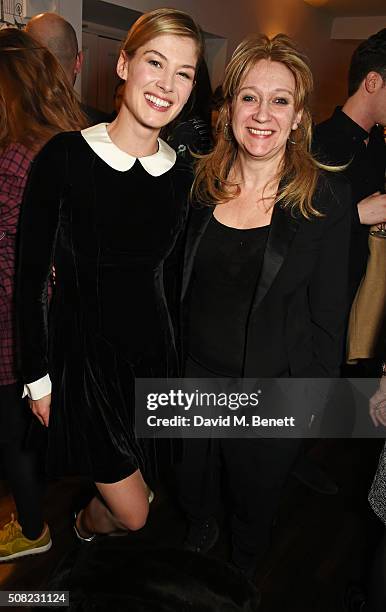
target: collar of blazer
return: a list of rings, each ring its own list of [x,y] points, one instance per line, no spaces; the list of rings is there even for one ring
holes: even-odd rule
[[[283,210],[277,202],[274,206],[268,238],[264,254],[262,269],[254,298],[252,310],[257,309],[262,300],[267,293],[280,270],[286,257],[291,244],[296,234],[299,224],[289,211]],[[190,212],[190,217],[187,231],[182,292],[182,299],[184,299],[188,288],[193,269],[195,256],[201,239],[204,234],[213,213],[213,207],[193,207]]]

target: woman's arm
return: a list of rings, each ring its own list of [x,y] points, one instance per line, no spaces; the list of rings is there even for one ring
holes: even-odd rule
[[[318,209],[324,211],[326,216],[320,222],[325,224],[321,248],[318,259],[309,287],[309,305],[311,317],[313,341],[313,364],[301,375],[309,377],[339,377],[339,367],[342,363],[344,352],[344,341],[349,307],[348,300],[348,280],[349,252],[351,225],[351,202],[350,189],[347,183],[338,177],[323,179],[323,186],[316,194]]]
[[[66,165],[66,150],[61,135],[51,140],[38,155],[32,165],[22,204],[20,224],[17,281],[17,313],[21,371],[23,379],[27,386],[33,399],[39,399],[50,393],[50,386],[48,362],[48,286],[59,219],[60,207],[65,183]]]
[[[369,407],[369,413],[372,420],[375,426],[382,425],[386,427],[386,361],[383,367],[384,373],[380,380],[379,387],[375,394],[371,397]]]

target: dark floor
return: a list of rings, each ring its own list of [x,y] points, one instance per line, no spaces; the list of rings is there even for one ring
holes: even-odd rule
[[[376,467],[380,449],[379,440],[326,440],[315,444],[311,453],[314,460],[327,471],[339,486],[339,493],[334,496],[326,496],[313,492],[291,478],[285,492],[275,529],[272,550],[260,569],[257,584],[263,595],[261,612],[343,612],[342,596],[347,581],[357,579],[366,560],[366,551],[378,526],[368,507],[367,491]],[[25,589],[42,589],[62,559],[73,550],[76,558],[79,549],[71,529],[71,505],[81,486],[75,480],[50,483],[47,494],[47,517],[53,540],[53,547],[48,553],[0,566],[0,586],[2,590]],[[184,522],[178,510],[165,491],[165,486],[156,491],[156,500],[152,505],[148,525],[140,532],[119,539],[117,546],[171,547],[180,547],[184,531]],[[12,503],[4,484],[0,491],[0,523],[4,524],[12,510]],[[225,561],[228,553],[228,539],[225,519],[221,539],[210,554]]]

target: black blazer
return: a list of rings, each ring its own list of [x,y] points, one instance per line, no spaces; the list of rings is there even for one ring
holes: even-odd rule
[[[348,263],[351,217],[350,208],[350,188],[345,180],[336,175],[321,173],[312,204],[325,216],[308,220],[294,215],[275,204],[260,277],[258,281],[248,322],[244,368],[244,377],[337,377],[342,359],[344,335],[348,309],[347,299]],[[184,323],[189,302],[189,290],[197,249],[213,212],[213,208],[192,206],[187,233],[182,292]]]
[[[349,298],[353,300],[362,278],[366,271],[366,267],[369,251],[368,247],[369,227],[360,223],[357,206],[361,200],[379,190],[384,193],[386,161],[386,148],[383,135],[383,131],[375,127],[369,133],[361,127],[337,107],[331,117],[315,127],[313,134],[313,152],[323,163],[337,165],[348,165],[341,173],[348,180],[351,190],[352,223],[349,268]],[[364,141],[369,138],[367,146]]]

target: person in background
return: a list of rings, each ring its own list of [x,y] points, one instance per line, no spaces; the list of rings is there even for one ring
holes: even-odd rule
[[[377,540],[371,551],[370,559],[364,565],[362,584],[354,583],[348,585],[344,599],[344,606],[345,612],[383,612],[386,608],[386,532],[383,527],[377,535]],[[381,453],[375,476],[372,483],[368,498],[372,510],[386,529],[386,443]],[[386,427],[386,360],[382,365],[382,373],[377,390],[371,398],[369,404],[369,415],[375,427]]]
[[[46,48],[42,47],[28,34],[13,28],[0,30],[0,438],[1,454],[7,480],[15,501],[18,520],[14,518],[0,529],[0,561],[10,561],[25,555],[36,554],[47,551],[51,545],[50,531],[44,521],[42,502],[43,486],[42,469],[36,449],[26,447],[26,440],[32,417],[27,401],[22,399],[22,382],[16,347],[14,282],[17,235],[20,207],[29,170],[35,156],[45,143],[58,132],[80,128],[86,125],[86,119],[83,115],[73,91],[56,59]],[[50,180],[48,175],[41,180]]]
[[[224,102],[218,118],[218,135],[213,151],[198,161],[193,189],[193,201],[187,233],[183,291],[185,330],[186,373],[187,378],[330,378],[338,375],[346,319],[347,277],[350,224],[349,189],[338,174],[321,167],[310,154],[312,121],[308,104],[313,82],[308,62],[287,36],[280,34],[271,39],[262,34],[245,39],[236,49],[226,70],[223,85]],[[184,456],[179,475],[181,503],[190,521],[184,547],[203,553],[213,546],[219,534],[215,517],[221,478],[220,465],[224,466],[232,503],[232,563],[250,578],[254,576],[257,564],[268,549],[272,524],[277,511],[282,489],[299,449],[299,439],[185,439]],[[304,427],[310,426],[305,415]]]
[[[78,44],[75,30],[71,24],[62,17],[55,13],[48,12],[35,15],[27,24],[25,30],[43,45],[47,47],[60,63],[70,84],[74,87],[77,76],[81,71],[83,62],[83,52],[78,49]],[[105,113],[82,103],[82,110],[87,115],[89,126],[104,121],[109,121],[109,116]]]
[[[349,300],[351,305],[366,268],[368,253],[368,234],[369,226],[386,222],[385,170],[386,166],[386,147],[383,134],[383,128],[386,124],[386,28],[362,42],[354,52],[350,65],[348,79],[348,98],[342,107],[337,107],[331,117],[315,127],[313,138],[313,150],[316,156],[325,163],[348,166],[342,172],[350,184],[352,192],[352,212],[353,218],[351,238],[349,269]]]
[[[186,161],[193,167],[196,160],[194,154],[202,155],[208,153],[212,146],[212,138],[210,126],[210,105],[212,93],[208,69],[205,60],[199,66],[196,82],[191,97],[183,111],[173,123],[165,127],[162,134],[168,143],[176,152],[178,156]]]
[[[349,182],[351,189],[352,222],[349,267],[349,278],[348,297],[350,308],[366,270],[368,255],[369,226],[386,221],[386,197],[384,193],[386,161],[386,148],[383,135],[383,127],[386,123],[386,28],[359,44],[351,59],[348,77],[348,98],[342,107],[337,107],[332,116],[315,127],[313,135],[312,149],[317,158],[328,164],[342,165],[342,174]],[[309,453],[304,450],[294,466],[293,474],[301,482],[319,493],[334,494],[338,492],[338,486],[312,459]],[[346,410],[343,406],[351,406],[353,401],[348,398],[350,391],[342,386],[337,388],[342,395],[333,399],[326,411],[326,417],[330,424],[334,422],[339,432],[348,432],[353,418],[350,408]],[[356,365],[346,364],[346,347],[342,354],[341,375],[348,377],[360,377],[377,375],[379,368],[379,359],[361,359]],[[336,404],[342,405],[337,419]]]
[[[174,248],[184,229],[192,173],[177,161],[175,152],[159,136],[161,129],[179,114],[191,94],[204,46],[201,30],[187,13],[167,8],[144,13],[129,30],[117,64],[117,74],[125,83],[122,104],[116,119],[110,124],[102,123],[84,130],[60,135],[52,139],[39,154],[28,182],[21,221],[18,278],[20,340],[22,373],[33,413],[48,429],[48,473],[54,476],[78,475],[96,484],[98,494],[77,514],[74,527],[78,538],[89,541],[97,534],[140,529],[146,522],[152,495],[148,488],[150,461],[146,443],[136,438],[134,428],[134,383],[136,377],[168,377],[178,374],[178,351],[172,312],[177,311],[178,297],[175,290]],[[52,263],[55,267],[56,283],[48,327],[46,286]]]

